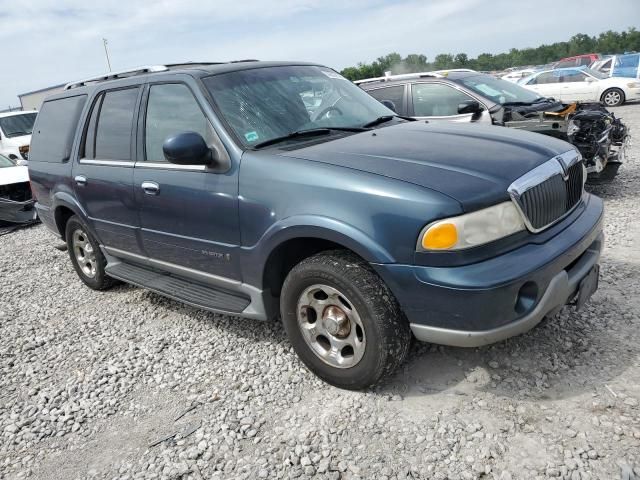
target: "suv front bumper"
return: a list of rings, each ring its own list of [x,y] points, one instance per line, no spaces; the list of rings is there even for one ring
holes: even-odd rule
[[[452,346],[473,347],[490,344],[522,333],[534,327],[547,315],[557,312],[562,306],[573,301],[582,286],[584,296],[590,295],[597,286],[597,267],[604,240],[602,229],[603,205],[599,198],[587,195],[585,208],[578,218],[544,244],[528,244],[507,253],[474,264],[454,267],[432,267],[390,264],[374,264],[373,266],[389,286],[399,302],[410,323],[411,329],[418,340]]]

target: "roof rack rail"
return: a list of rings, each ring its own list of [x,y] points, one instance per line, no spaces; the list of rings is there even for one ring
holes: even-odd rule
[[[92,77],[78,81],[72,82],[65,85],[64,89],[67,90],[87,85],[88,84],[129,77],[142,74],[166,71],[169,69],[167,65],[155,65],[153,66],[148,66],[136,67],[136,68],[107,73],[99,76]]]
[[[355,81],[354,83],[357,84],[386,81],[431,77],[440,78],[444,77],[451,72],[475,72],[475,70],[462,68],[458,68],[456,69],[449,69],[426,72],[418,72],[414,73],[393,75],[389,72],[385,72],[385,76],[365,79]]]
[[[374,82],[385,81],[408,79],[427,77],[442,77],[441,73],[435,72],[418,72],[414,73],[393,75],[389,72],[385,72],[385,76],[381,77],[377,77],[359,80],[353,82],[358,85],[358,84]]]

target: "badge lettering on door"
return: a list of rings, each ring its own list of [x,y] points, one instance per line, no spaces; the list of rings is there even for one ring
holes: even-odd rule
[[[202,254],[206,256],[212,257],[219,260],[224,260],[228,261],[232,258],[230,254],[225,254],[218,252],[213,251],[201,250],[201,254]]]

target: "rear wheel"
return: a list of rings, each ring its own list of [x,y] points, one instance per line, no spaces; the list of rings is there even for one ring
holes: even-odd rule
[[[325,381],[338,387],[350,389],[362,389],[377,383],[381,378],[395,370],[405,359],[410,343],[411,335],[408,323],[392,293],[368,264],[350,252],[337,250],[318,254],[306,259],[292,269],[284,282],[281,298],[281,313],[285,329],[296,352],[308,368]]]
[[[65,237],[67,241],[68,250],[72,263],[79,277],[86,285],[95,290],[103,290],[109,288],[117,282],[105,274],[106,260],[99,247],[97,241],[93,238],[88,229],[81,221],[78,216],[73,215],[67,222],[65,233]]]
[[[611,88],[602,93],[601,100],[605,105],[610,107],[622,105],[625,100],[625,96],[623,91],[617,88]]]

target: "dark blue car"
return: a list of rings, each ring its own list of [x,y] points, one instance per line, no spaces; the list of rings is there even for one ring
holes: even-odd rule
[[[401,118],[330,68],[315,64],[246,61],[216,64],[190,64],[149,67],[76,82],[45,101],[34,127],[29,166],[37,211],[44,223],[67,242],[71,261],[84,284],[101,291],[120,279],[203,309],[262,320],[281,318],[292,345],[306,365],[328,383],[356,390],[373,384],[404,361],[413,334],[420,341],[467,347],[489,344],[526,331],[567,303],[583,304],[597,287],[603,211],[601,200],[584,192],[585,170],[579,153],[568,143],[547,136],[502,128],[434,123]]]

